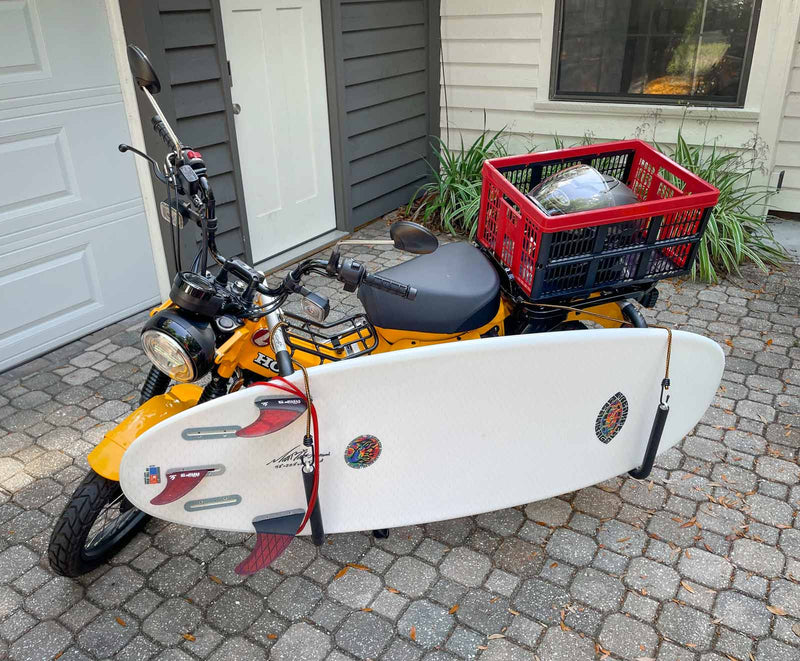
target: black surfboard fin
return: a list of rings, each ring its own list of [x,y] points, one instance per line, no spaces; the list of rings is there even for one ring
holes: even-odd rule
[[[288,511],[265,515],[252,520],[257,535],[256,544],[249,556],[236,566],[235,572],[240,575],[250,575],[268,566],[284,552],[299,531],[299,527],[303,521],[305,513],[302,509]]]

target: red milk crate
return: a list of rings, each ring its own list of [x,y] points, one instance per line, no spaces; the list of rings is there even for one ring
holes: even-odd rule
[[[639,139],[614,142],[487,160],[482,167],[483,183],[477,240],[508,268],[517,284],[531,300],[578,297],[596,291],[651,283],[657,280],[687,273],[692,265],[711,210],[718,200],[718,190]],[[640,201],[634,204],[548,217],[524,195],[554,173],[579,164],[587,164],[626,183]]]

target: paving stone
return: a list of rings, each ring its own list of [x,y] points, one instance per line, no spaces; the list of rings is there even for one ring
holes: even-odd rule
[[[798,657],[798,649],[790,647],[772,639],[766,639],[758,643],[756,657],[760,661],[764,658],[764,661],[796,661]]]
[[[594,540],[586,536],[567,529],[556,529],[546,547],[548,555],[559,560],[562,560],[576,566],[586,566],[590,564],[598,545]]]
[[[616,515],[622,504],[621,498],[617,495],[595,487],[589,487],[589,488],[578,491],[573,504],[576,509],[583,512],[601,519],[610,518]]]
[[[174,645],[184,640],[183,635],[194,630],[202,619],[202,615],[199,609],[182,598],[173,598],[164,602],[150,615],[144,621],[142,625],[142,631],[157,642],[163,645]]]
[[[800,584],[782,580],[772,582],[772,589],[769,596],[769,604],[783,608],[790,616],[800,619]]]
[[[695,651],[704,651],[710,649],[711,643],[714,633],[714,627],[709,616],[693,608],[670,602],[664,606],[657,622],[657,629],[662,635],[683,645],[692,644]]]
[[[746,572],[738,569],[735,574],[732,586],[735,589],[740,591],[762,599],[766,596],[769,585],[768,579],[763,578],[750,572]]]
[[[209,661],[249,661],[259,658],[263,658],[263,651],[246,639],[239,637],[227,639],[220,648],[209,658]],[[297,656],[296,659],[299,661],[304,657]],[[317,657],[310,657],[313,661],[317,661]]]
[[[780,576],[786,561],[782,553],[770,546],[747,539],[738,539],[733,544],[733,550],[731,554],[731,559],[737,566],[769,578]]]
[[[572,506],[567,502],[558,498],[552,498],[545,500],[529,504],[525,508],[525,515],[532,521],[551,527],[559,527],[565,525],[569,519],[572,513]]]
[[[746,503],[750,509],[750,516],[754,519],[772,526],[781,525],[792,525],[793,513],[791,506],[784,502],[758,494],[747,496]]]
[[[380,592],[371,605],[371,608],[376,612],[392,620],[396,620],[409,602],[407,598],[401,595],[384,590]]]
[[[659,604],[659,602],[634,592],[627,592],[622,608],[623,612],[633,615],[638,618],[645,621],[652,622],[655,618]]]
[[[745,517],[741,512],[715,504],[710,503],[700,507],[697,514],[697,522],[701,525],[703,530],[712,531],[724,536],[735,534],[744,524]]]
[[[302,577],[290,576],[268,596],[268,604],[274,611],[291,620],[307,615],[322,598],[322,591],[317,585]]]
[[[444,608],[426,600],[419,600],[410,604],[398,623],[398,630],[401,635],[409,637],[422,647],[431,648],[443,643],[454,624],[454,617]],[[413,628],[414,636],[410,635]]]
[[[247,630],[246,635],[263,647],[269,648],[278,640],[289,625],[286,621],[267,610],[261,614],[251,626]],[[215,636],[221,638],[214,630],[209,628],[209,632]],[[199,634],[195,634],[199,639]]]
[[[791,485],[797,484],[799,479],[800,470],[796,463],[777,458],[770,456],[762,456],[757,458],[756,463],[756,472],[763,477],[767,479]]]
[[[330,597],[353,608],[365,608],[382,588],[382,581],[376,576],[368,571],[351,568],[341,577],[333,581],[328,588],[328,593]]]
[[[485,636],[463,626],[457,626],[446,642],[446,649],[461,658],[470,660],[476,658],[480,652],[479,646],[484,645],[486,640]]]
[[[25,600],[25,606],[27,610],[41,620],[50,619],[58,616],[80,601],[83,594],[83,589],[69,578],[57,576],[40,588]]]
[[[121,618],[119,613],[112,611],[103,613],[80,632],[77,638],[82,648],[89,653],[102,658],[108,658],[117,654],[138,632],[138,625],[134,620]],[[124,627],[120,622],[124,622]]]
[[[491,531],[500,536],[506,537],[515,533],[521,526],[525,517],[518,509],[508,508],[509,509],[500,510],[479,515],[476,519],[478,525]]]
[[[26,572],[38,562],[38,556],[23,545],[15,545],[0,553],[0,576],[4,577],[4,581],[10,581],[20,576]]]
[[[607,612],[617,610],[621,602],[625,589],[621,581],[595,569],[584,569],[577,574],[571,586],[570,593],[574,598],[602,611]]]
[[[51,659],[64,650],[71,642],[71,634],[63,627],[52,621],[41,622],[11,645],[9,657],[14,661],[42,661],[42,659]]]
[[[596,539],[605,549],[625,556],[634,557],[642,555],[647,539],[646,534],[638,528],[619,521],[608,521],[599,529]]]
[[[203,568],[196,562],[185,556],[178,556],[171,559],[154,572],[149,581],[150,587],[157,592],[166,597],[180,595],[190,590],[203,574]]]
[[[483,590],[470,590],[460,601],[456,616],[460,622],[471,628],[487,635],[498,633],[511,622],[511,615],[508,610],[509,606],[509,600],[505,598],[496,596]]]
[[[568,592],[562,588],[540,579],[530,579],[523,583],[513,600],[513,607],[541,622],[555,624],[560,620],[559,611],[571,602],[571,598]]]
[[[678,565],[678,569],[682,575],[708,586],[719,589],[727,587],[731,578],[733,567],[727,559],[697,548],[682,552]]]
[[[538,651],[541,661],[589,661],[594,659],[594,645],[590,639],[581,637],[577,633],[570,631],[563,631],[557,627],[551,627],[546,632]]]
[[[468,537],[472,529],[472,523],[470,519],[466,518],[457,519],[430,523],[425,525],[425,531],[428,536],[433,538],[452,548],[462,544]]]
[[[752,641],[750,637],[723,627],[719,627],[719,635],[715,644],[715,649],[724,654],[728,655],[741,659],[748,659],[752,649]]]
[[[800,559],[800,530],[796,529],[783,529],[780,534],[780,540],[778,543],[779,548],[787,555],[796,559]]]
[[[485,587],[490,591],[501,594],[510,598],[520,581],[520,578],[514,575],[498,569],[493,569],[485,583]]]
[[[373,613],[355,612],[350,615],[336,634],[335,639],[338,646],[360,659],[373,658],[378,658],[382,649],[386,648],[393,634],[391,626]],[[406,635],[409,633],[400,631],[401,635]]]
[[[375,539],[375,543],[385,550],[397,554],[404,554],[411,553],[421,540],[423,535],[423,529],[419,526],[410,526],[391,529],[389,537],[384,539]]]
[[[625,570],[629,562],[629,558],[620,555],[604,549],[600,549],[593,561],[592,566],[608,573],[616,575],[621,575]]]
[[[242,587],[234,587],[225,591],[220,598],[209,607],[205,619],[214,627],[225,633],[232,634],[245,632],[261,613],[264,607],[263,601],[250,591]]]
[[[51,574],[39,566],[34,566],[11,584],[19,591],[26,595],[30,595],[36,590],[50,580]]]
[[[0,624],[0,640],[4,640],[10,642],[14,641],[37,625],[37,620],[21,609],[18,609],[7,618]]]
[[[87,591],[87,597],[101,606],[105,608],[117,607],[141,588],[145,580],[137,573],[126,566],[114,567],[92,584]]]
[[[503,639],[488,640],[488,649],[483,652],[480,657],[481,661],[529,661],[530,657],[530,653],[510,641]]]
[[[309,618],[319,626],[329,631],[335,630],[349,612],[349,609],[335,602],[326,600],[319,604]]]
[[[417,661],[422,657],[423,651],[410,642],[400,639],[395,639],[390,646],[388,650],[382,657],[382,661]]]
[[[653,656],[658,642],[658,636],[652,627],[616,612],[607,618],[600,632],[599,641],[602,646],[611,652],[626,658],[632,658]]]
[[[387,586],[397,589],[412,597],[418,597],[426,592],[436,579],[436,570],[429,565],[415,558],[405,556],[398,559],[386,573],[385,578]]]
[[[467,593],[467,588],[460,584],[445,578],[440,578],[434,585],[429,592],[428,597],[449,607],[458,602],[463,595]]]
[[[447,551],[447,547],[443,544],[434,540],[425,538],[419,545],[413,553],[430,564],[436,564],[442,559]],[[375,567],[365,560],[373,550],[384,553],[378,549],[371,549],[365,557],[364,564],[381,572],[386,567]],[[389,560],[391,563],[391,558],[389,555]]]
[[[509,538],[504,540],[494,554],[494,561],[497,566],[505,571],[523,578],[532,577],[538,574],[542,566],[544,556],[538,546],[517,538]]]
[[[457,547],[450,552],[440,566],[440,571],[443,576],[468,586],[475,587],[481,585],[491,569],[491,561],[486,555],[480,554],[464,547]],[[389,580],[389,573],[386,578]],[[434,577],[431,576],[431,583]]]
[[[350,534],[330,535],[327,542],[320,547],[321,554],[336,562],[343,564],[351,562],[358,563],[360,559],[370,545],[369,541],[365,535],[358,533],[348,533]]]

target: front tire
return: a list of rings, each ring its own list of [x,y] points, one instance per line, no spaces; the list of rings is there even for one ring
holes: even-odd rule
[[[61,576],[76,577],[86,573],[106,562],[116,553],[146,524],[150,517],[130,504],[123,494],[119,482],[110,480],[91,470],[75,491],[69,503],[56,522],[50,541],[48,555],[51,568]]]

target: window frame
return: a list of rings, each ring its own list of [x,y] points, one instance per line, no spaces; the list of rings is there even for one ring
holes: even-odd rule
[[[557,84],[561,63],[560,55],[563,27],[564,3],[568,0],[555,0],[553,32],[550,73],[549,100],[554,101],[612,103],[624,104],[709,107],[744,108],[747,94],[751,69],[761,16],[762,0],[755,0],[747,37],[747,42],[736,101],[718,101],[687,96],[671,95],[642,95],[581,92],[569,93],[557,92]]]

